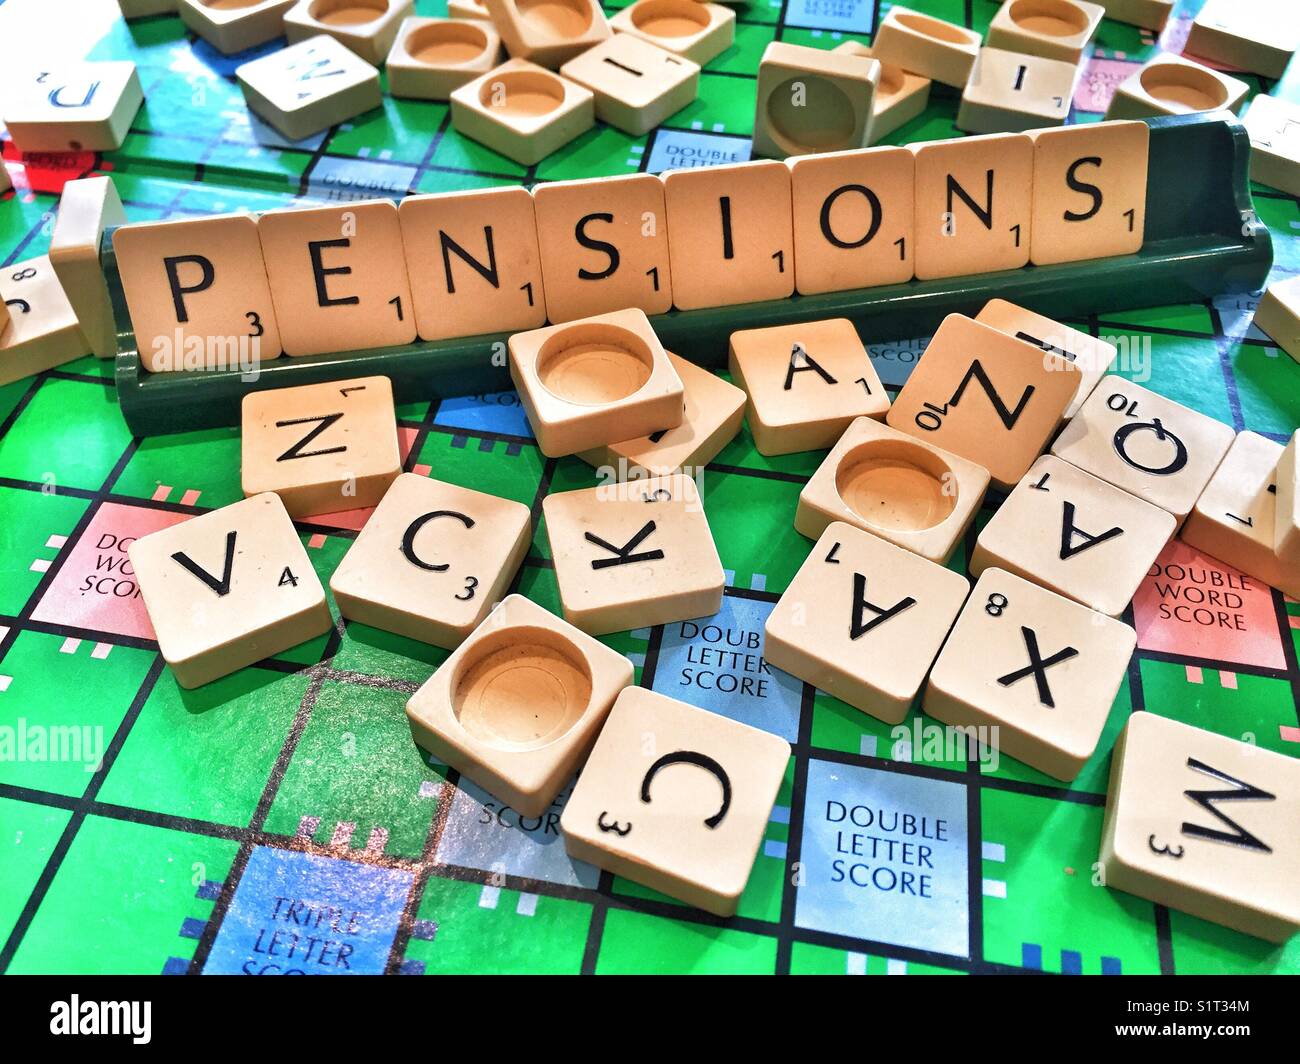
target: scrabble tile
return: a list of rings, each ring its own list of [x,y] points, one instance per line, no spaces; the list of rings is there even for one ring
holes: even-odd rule
[[[1293,195],[1300,195],[1300,104],[1259,93],[1250,102],[1242,120],[1251,139],[1250,174],[1252,180]]]
[[[1275,496],[1274,551],[1288,566],[1300,562],[1300,478],[1300,462],[1296,456],[1300,446],[1300,430],[1297,430],[1283,450],[1275,470],[1276,491]],[[1296,593],[1290,597],[1300,598]]]
[[[169,221],[131,224],[115,230],[112,239],[124,293],[141,360],[150,372],[208,368],[216,369],[276,358],[281,354],[281,338],[255,220],[243,213]]]
[[[564,619],[591,635],[599,635],[713,615],[721,608],[724,576],[696,482],[684,474],[552,494],[542,502]]]
[[[407,702],[406,711],[414,742],[524,816],[543,815],[585,757],[620,691],[633,681],[632,662],[518,594],[504,600]]]
[[[1033,218],[1031,227],[1030,260],[1037,265],[1137,253],[1144,241],[1147,185],[1149,126],[1143,121],[1109,121],[1034,132]]]
[[[511,59],[502,65],[453,91],[450,97],[452,126],[459,132],[524,165],[532,165],[594,126],[594,96],[588,89],[523,59]]]
[[[500,61],[501,49],[500,37],[490,22],[480,19],[407,18],[403,22],[387,58],[387,69],[390,94],[397,97],[446,100],[453,90],[496,67]]]
[[[1207,0],[1193,21],[1185,47],[1188,54],[1241,70],[1249,71],[1274,79],[1281,79],[1300,44],[1300,12],[1291,4],[1278,4],[1270,0]]]
[[[497,28],[510,56],[548,69],[557,69],[565,62],[609,37],[611,30],[598,0],[484,0],[490,17]]]
[[[69,62],[7,84],[0,114],[16,148],[24,153],[115,150],[121,147],[144,98],[135,63],[128,61]]]
[[[133,19],[177,12],[179,0],[118,0],[118,4],[125,19]]]
[[[763,655],[768,663],[889,724],[899,724],[907,715],[970,589],[965,577],[851,525],[836,521],[829,525],[767,619]]]
[[[404,198],[398,209],[418,333],[425,341],[536,328],[545,323],[545,298],[533,200],[526,189],[514,186]]]
[[[914,248],[914,156],[905,147],[880,147],[871,149],[813,155],[790,159],[795,257],[795,287],[803,295],[906,282],[913,276]]]
[[[267,43],[285,34],[284,16],[294,6],[295,0],[178,0],[174,6],[186,26],[222,54],[230,55]]]
[[[959,89],[966,84],[982,41],[979,34],[965,28],[895,4],[887,13],[876,31],[872,46],[875,57],[882,62],[892,63],[916,74]]]
[[[286,509],[295,519],[376,505],[401,472],[392,389],[387,377],[369,377],[246,393],[242,403],[241,482],[246,497],[273,491],[283,500]]]
[[[394,480],[330,579],[330,587],[342,617],[450,650],[460,645],[504,596],[528,550],[531,534],[530,509],[520,503],[406,472]]]
[[[168,527],[132,541],[126,550],[163,656],[182,688],[195,688],[328,632],[332,621],[322,585],[279,497],[267,492]]]
[[[1235,112],[1250,88],[1245,82],[1185,58],[1167,53],[1161,53],[1118,85],[1105,115],[1106,119],[1129,119],[1213,111],[1223,109]]]
[[[1072,63],[986,46],[981,49],[970,79],[963,90],[956,123],[958,129],[973,133],[1016,132],[1063,124],[1068,116],[1078,70]]]
[[[794,272],[790,171],[783,162],[760,161],[669,172],[664,176],[675,306],[682,310],[786,298],[794,292]]]
[[[817,540],[830,522],[841,521],[871,533],[934,562],[946,563],[973,521],[989,484],[988,470],[923,440],[916,440],[871,418],[859,417],[849,426],[800,493],[794,526],[803,536]]]
[[[291,45],[324,34],[338,41],[366,62],[375,66],[383,64],[391,48],[402,20],[414,14],[414,0],[299,0],[296,6],[286,13],[283,20],[284,30]]]
[[[1115,618],[1125,610],[1151,567],[1176,530],[1173,515],[1088,474],[1049,454],[1037,460],[980,532],[968,569],[974,577],[993,567],[1013,573]]]
[[[915,210],[916,239],[915,270],[919,280],[1021,268],[1029,259],[1034,151],[1033,140],[1025,134],[1002,133],[912,146],[916,169]]]
[[[852,421],[861,415],[882,419],[889,408],[889,398],[852,322],[844,318],[732,332],[729,347],[729,371],[748,396],[746,412],[757,450],[766,456],[832,447]]]
[[[1300,926],[1300,841],[1292,827],[1300,816],[1300,760],[1148,712],[1134,713],[1117,741],[1113,756],[1100,858],[1107,886],[1273,942],[1285,942]]]
[[[508,342],[511,375],[541,451],[549,457],[557,457],[679,426],[683,418],[683,386],[642,310],[628,309],[512,335]]]
[[[235,72],[248,108],[291,140],[301,140],[381,106],[382,102],[378,70],[331,37],[319,35],[240,65]]]
[[[1294,536],[1294,477],[1286,478],[1282,466],[1283,446],[1253,432],[1239,433],[1185,522],[1181,538],[1191,546],[1295,598],[1300,596],[1300,537]],[[1284,499],[1284,485],[1291,483],[1290,499]]]
[[[874,96],[880,77],[879,61],[851,53],[839,53],[819,48],[774,41],[766,46],[759,65],[753,144],[754,153],[778,158],[867,147],[870,140]]]
[[[1078,64],[1099,28],[1106,9],[1098,4],[1077,0],[1006,0],[990,21],[986,42],[989,47]]]
[[[50,237],[49,258],[76,315],[82,331],[94,354],[103,359],[117,354],[116,330],[110,299],[100,261],[100,247],[104,229],[125,224],[127,219],[111,177],[99,176],[69,181],[65,184],[59,201],[54,229]]]
[[[994,299],[985,305],[975,319],[980,323],[1066,359],[1078,369],[1080,376],[1078,388],[1063,412],[1062,420],[1073,417],[1104,375],[1110,370],[1117,356],[1115,345],[1001,299]]]
[[[735,38],[736,12],[718,3],[708,3],[701,0],[637,0],[618,11],[610,18],[610,28],[618,33],[635,36],[703,66],[731,46]]]
[[[1255,312],[1253,320],[1255,325],[1296,361],[1300,362],[1300,275],[1268,284]]]
[[[653,174],[635,174],[617,177],[538,184],[533,191],[539,239],[545,250],[542,260],[547,318],[556,323],[627,308],[638,308],[651,315],[667,312],[672,305],[672,282],[663,183]]]
[[[491,16],[487,10],[484,0],[448,0],[447,8],[449,16],[453,18],[470,18],[491,21]]]
[[[1009,491],[1044,449],[1079,387],[1081,372],[1067,359],[955,313],[944,320],[889,411],[887,421],[894,429],[931,442],[988,468],[994,484]]]
[[[1064,782],[1074,779],[1096,748],[1136,646],[1135,629],[1000,569],[990,567],[979,577],[930,673],[922,704],[925,713],[949,725],[994,728],[999,751]]]
[[[7,311],[8,321],[0,317],[0,386],[78,358],[88,353],[89,347],[72,308],[48,257],[42,256],[0,267],[0,300]]]
[[[617,34],[562,64],[561,74],[594,92],[596,118],[633,136],[645,134],[694,101],[698,95],[699,66],[691,61],[632,35]]]
[[[929,100],[931,79],[914,74],[893,63],[881,62],[880,77],[873,100],[873,112],[869,144],[877,143],[903,125],[924,112]],[[871,47],[856,41],[846,41],[835,47],[833,51],[874,58]]]
[[[1052,453],[1089,473],[1173,513],[1181,525],[1231,445],[1234,435],[1233,428],[1113,374],[1103,379],[1051,447]]]
[[[271,210],[259,216],[258,231],[285,353],[296,356],[401,345],[414,341],[416,334],[409,282],[401,253],[402,238],[396,205],[388,200],[372,200],[316,208]]]
[[[1105,10],[1105,17],[1156,31],[1163,30],[1178,0],[1098,0],[1098,4]]]
[[[725,918],[735,913],[767,828],[791,752],[788,742],[774,735],[636,686],[622,690],[560,818],[568,855]]]
[[[669,361],[683,383],[684,397],[682,423],[675,428],[663,429],[636,439],[612,443],[578,453],[578,457],[600,470],[610,470],[617,481],[627,481],[637,477],[660,476],[680,471],[694,476],[738,434],[743,419],[746,396],[744,391],[711,372],[666,351]]]

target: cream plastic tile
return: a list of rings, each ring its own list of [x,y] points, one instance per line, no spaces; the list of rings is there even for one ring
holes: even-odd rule
[[[7,84],[0,114],[16,148],[22,153],[85,151],[112,151],[121,147],[144,98],[135,63],[128,61],[100,61],[59,64],[54,70],[43,70]]]
[[[504,596],[528,550],[531,534],[530,509],[520,503],[406,472],[395,479],[330,579],[330,587],[342,617],[450,650],[460,645]]]
[[[453,91],[450,98],[452,125],[461,133],[524,165],[532,165],[592,127],[595,121],[594,96],[588,89],[523,59],[513,59]]]
[[[729,348],[729,370],[734,380],[748,395],[746,412],[757,450],[767,456],[831,447],[854,419],[862,415],[882,420],[889,408],[889,398],[855,328],[847,318],[732,332]]]
[[[1098,0],[1099,5],[1104,9],[1106,17],[1155,31],[1163,30],[1176,5],[1176,0]]]
[[[1268,284],[1254,314],[1253,323],[1294,360],[1300,362],[1300,277],[1291,277]]]
[[[501,57],[500,37],[490,22],[480,19],[406,18],[403,22],[387,58],[389,91],[392,96],[421,99],[447,100],[453,90],[496,67]]]
[[[484,0],[448,0],[448,13],[450,17],[477,19],[491,21],[491,17],[487,10]]]
[[[598,0],[552,0],[542,3],[525,0],[484,0],[490,17],[500,34],[510,56],[550,69],[557,69],[568,60],[609,37],[612,32]]]
[[[117,352],[116,331],[110,299],[99,257],[104,228],[124,225],[127,219],[111,177],[100,176],[67,181],[60,196],[54,229],[50,238],[49,258],[93,353],[100,358],[114,357]]]
[[[1297,455],[1300,445],[1300,430],[1297,430],[1283,450],[1276,469],[1275,520],[1274,548],[1277,555],[1291,566],[1300,562],[1300,478],[1300,460]]]
[[[698,95],[699,67],[696,63],[632,35],[617,34],[566,62],[561,69],[561,74],[594,92],[596,118],[633,136],[645,134],[694,101]]]
[[[569,855],[721,916],[734,915],[768,824],[790,756],[790,745],[777,736],[634,686],[622,691],[562,814],[561,827]]]
[[[1106,114],[1106,119],[1134,119],[1163,115],[1205,112],[1223,109],[1235,112],[1249,90],[1247,83],[1185,58],[1168,53],[1161,53],[1117,86]]]
[[[1107,886],[1273,942],[1283,943],[1300,928],[1300,840],[1291,828],[1300,818],[1300,760],[1148,712],[1135,712],[1119,737],[1113,756],[1100,859]]]
[[[332,37],[318,35],[243,64],[236,69],[236,77],[249,109],[291,140],[301,140],[381,106],[382,100],[378,70]]]
[[[824,532],[766,621],[763,657],[768,663],[885,722],[896,725],[906,717],[970,589],[964,576],[847,524],[834,521]]]
[[[524,816],[542,815],[588,753],[619,692],[634,680],[632,662],[522,596],[512,594],[501,602],[407,703],[406,711],[414,742]]]
[[[956,122],[957,128],[972,133],[1016,132],[1063,124],[1068,116],[1078,70],[1072,63],[998,48],[986,47],[981,49],[970,78],[963,90]]]
[[[1185,47],[1187,53],[1234,69],[1250,71],[1272,79],[1282,78],[1290,61],[1300,46],[1300,11],[1292,4],[1278,4],[1270,0],[1207,0],[1193,21]]]
[[[931,84],[931,79],[912,73],[893,63],[882,62],[880,76],[873,102],[873,116],[869,143],[876,143],[907,122],[923,113],[928,103]],[[845,41],[832,50],[875,59],[871,47],[856,41]]]
[[[1006,0],[990,21],[986,42],[990,47],[1063,61],[1074,65],[1079,64],[1099,27],[1106,10],[1101,5],[1083,0]]]
[[[0,316],[0,386],[89,354],[89,345],[48,257],[41,256],[0,267],[0,303],[6,307],[8,321]]]
[[[735,35],[736,13],[725,6],[693,0],[638,0],[617,11],[610,19],[610,28],[619,33],[638,37],[703,66],[732,45]]]
[[[414,0],[299,0],[298,4],[286,13],[283,20],[284,30],[291,45],[324,34],[336,40],[367,62],[376,66],[382,65],[392,46],[402,21],[415,13]]]
[[[925,713],[946,724],[991,729],[999,751],[1062,781],[1073,780],[1096,749],[1137,642],[1134,629],[1000,569],[989,568],[980,576],[932,669],[921,704]]]
[[[267,492],[171,526],[131,542],[127,553],[163,655],[181,687],[194,688],[328,632],[332,621],[322,585],[279,497]]]
[[[1300,195],[1300,105],[1262,93],[1252,99],[1242,119],[1251,139],[1250,174],[1252,180],[1294,195]]]
[[[284,16],[294,6],[295,0],[178,0],[173,6],[188,28],[223,54],[230,55],[267,43],[285,34]]]
[[[814,47],[774,41],[767,45],[759,64],[753,143],[754,153],[775,158],[865,148],[870,143],[874,96],[880,77],[879,61],[852,53],[842,53]]]
[[[886,14],[876,31],[872,46],[875,57],[883,62],[892,63],[915,74],[958,88],[965,86],[981,43],[980,35],[963,27],[895,4]]]

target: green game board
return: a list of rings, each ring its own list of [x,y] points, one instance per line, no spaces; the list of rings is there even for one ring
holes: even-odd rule
[[[340,972],[339,951],[306,944],[306,924],[348,947],[348,970],[405,973],[571,972],[958,973],[1039,969],[1057,972],[1300,972],[1300,939],[1275,947],[1097,885],[1095,878],[1110,746],[1130,711],[1147,710],[1300,756],[1300,606],[1247,580],[1223,619],[1196,609],[1207,582],[1240,576],[1175,543],[1126,615],[1140,642],[1097,755],[1069,788],[1009,759],[988,772],[973,751],[930,752],[871,718],[740,653],[723,666],[699,666],[703,646],[744,651],[810,549],[792,527],[797,495],[821,453],[762,458],[744,431],[706,472],[705,504],[730,586],[714,627],[671,625],[607,638],[633,660],[641,684],[784,735],[795,752],[738,916],[724,922],[564,857],[557,812],[524,821],[413,746],[401,707],[446,653],[355,624],[197,691],[181,691],[161,662],[126,560],[123,540],[240,498],[236,429],[132,440],[115,405],[110,364],[89,358],[0,389],[0,722],[22,751],[36,738],[60,745],[60,759],[11,756],[0,762],[0,972]],[[295,196],[323,199],[452,190],[747,159],[758,57],[773,38],[827,48],[849,37],[867,40],[881,16],[879,0],[757,0],[741,9],[736,44],[705,68],[698,101],[641,139],[599,127],[531,169],[518,166],[454,133],[444,104],[399,101],[307,142],[289,145],[246,113],[229,59],[190,39],[172,16],[113,26],[90,57],[134,59],[148,98],[122,151],[103,157],[26,160],[3,142],[17,190],[0,198],[0,255],[6,265],[45,252],[61,182],[95,169],[113,175],[132,221],[281,206]],[[1080,324],[1095,334],[1123,336],[1138,355],[1124,370],[1160,392],[1237,427],[1283,440],[1300,424],[1300,369],[1250,327],[1251,300],[1233,299],[1092,317]],[[399,412],[407,469],[518,500],[532,507],[538,529],[515,589],[559,611],[540,503],[546,494],[596,483],[587,464],[542,457],[513,394],[405,405]],[[911,904],[836,883],[806,862],[834,845],[825,796],[844,802],[889,800],[948,819],[952,841],[935,868],[945,905]],[[1096,121],[1111,87],[1157,48],[1150,34],[1105,21],[1070,120]],[[1258,188],[1256,206],[1276,242],[1275,275],[1300,271],[1300,203]],[[320,578],[327,580],[365,515],[299,526]],[[889,138],[894,143],[955,136],[956,95],[937,86],[928,111]],[[913,6],[983,31],[997,5],[989,0],[914,0]],[[883,380],[896,389],[924,346],[923,339],[872,346]],[[444,14],[443,0],[421,0],[419,14]],[[1181,17],[1163,40],[1180,51]],[[963,570],[975,530],[951,564]]]

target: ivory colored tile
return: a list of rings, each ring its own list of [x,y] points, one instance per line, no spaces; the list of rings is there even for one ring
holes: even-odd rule
[[[669,361],[683,383],[684,391],[683,417],[680,425],[631,440],[612,443],[579,453],[578,457],[600,470],[609,469],[620,483],[641,477],[666,475],[680,470],[694,476],[738,434],[743,419],[746,396],[744,391],[711,372],[666,351]]]
[[[639,687],[626,687],[619,696],[560,818],[568,854],[722,917],[734,915],[761,845],[791,753],[789,743],[774,735]]]
[[[236,70],[236,76],[249,109],[291,140],[301,140],[381,106],[382,102],[378,70],[331,37],[319,35],[240,65]]]
[[[1274,79],[1282,78],[1292,57],[1300,47],[1300,13],[1293,4],[1279,4],[1272,0],[1207,0],[1193,21],[1185,47],[1188,54],[1217,62],[1232,68],[1253,72]]]
[[[759,161],[670,172],[664,176],[675,306],[682,310],[786,298],[794,291],[793,235],[790,172],[783,162]]]
[[[449,16],[453,18],[467,18],[491,21],[491,16],[487,10],[484,0],[448,0],[447,8]]]
[[[285,353],[296,356],[408,344],[416,338],[416,325],[402,250],[402,237],[396,205],[386,199],[315,208],[273,210],[260,215],[257,226]]]
[[[811,539],[818,539],[830,522],[841,521],[864,530],[934,562],[946,563],[973,521],[989,484],[988,470],[923,440],[917,440],[871,418],[859,417],[849,426],[800,493],[795,520],[796,531]]]
[[[991,728],[999,751],[1064,782],[1074,779],[1096,748],[1136,646],[1135,629],[1000,569],[990,567],[980,576],[932,669],[922,701],[924,713],[949,725]]]
[[[958,88],[965,86],[981,44],[981,35],[965,28],[898,5],[889,10],[877,29],[872,46],[875,57],[882,62],[891,63],[916,74]]]
[[[548,319],[557,323],[625,308],[639,308],[647,314],[663,314],[672,306],[672,281],[663,183],[654,175],[634,174],[616,177],[538,184],[533,191],[539,239],[545,250],[542,261]]]
[[[580,53],[608,38],[612,32],[598,0],[550,0],[544,4],[525,0],[484,0],[490,17],[497,28],[510,56],[553,70]]]
[[[1126,609],[1150,568],[1176,530],[1173,515],[1088,474],[1051,455],[1044,455],[1032,466],[980,532],[968,569],[974,577],[993,567],[1008,571],[1115,618]]]
[[[870,143],[874,96],[880,77],[880,63],[873,58],[775,41],[766,46],[759,65],[753,144],[754,153],[777,158],[862,148]]]
[[[1103,6],[1083,0],[1006,0],[990,22],[986,42],[989,47],[1078,64],[1096,33],[1105,14]]]
[[[859,415],[883,419],[889,408],[889,398],[851,321],[842,318],[732,332],[729,347],[729,371],[748,396],[746,412],[757,450],[768,456],[831,447]]]
[[[564,618],[589,634],[598,635],[713,615],[721,608],[724,576],[696,482],[689,476],[678,474],[620,485],[607,485],[549,495],[542,504]]]
[[[1242,119],[1251,139],[1250,173],[1252,180],[1294,195],[1300,195],[1300,105],[1264,94],[1258,94],[1251,101]]]
[[[683,386],[643,311],[628,309],[516,334],[508,340],[511,374],[542,453],[549,457],[557,457],[679,426],[683,419]]]
[[[617,34],[566,62],[561,68],[561,74],[594,92],[596,118],[633,136],[645,134],[694,101],[699,93],[699,65],[630,34]]]
[[[1300,816],[1300,760],[1148,712],[1134,713],[1117,741],[1113,757],[1100,857],[1107,886],[1273,942],[1285,942],[1300,926],[1300,840],[1293,828]]]
[[[172,13],[177,12],[179,0],[118,0],[118,4],[125,19],[132,19]]]
[[[904,124],[924,112],[929,100],[931,79],[912,73],[893,63],[882,62],[880,76],[873,101],[873,113],[869,143],[877,143]],[[832,50],[874,59],[871,47],[856,41],[845,41]]]
[[[731,46],[735,38],[736,13],[727,7],[698,0],[637,0],[618,11],[610,19],[610,28],[619,33],[638,37],[703,66]]]
[[[1067,359],[959,314],[953,314],[946,317],[889,410],[887,421],[893,428],[928,441],[988,468],[994,484],[1009,491],[1046,447],[1080,385],[1081,372]]]
[[[384,63],[403,20],[414,14],[414,0],[299,0],[296,6],[286,13],[283,20],[284,30],[291,45],[323,34],[335,39],[368,63],[378,66]]]
[[[42,256],[0,267],[0,301],[6,309],[8,320],[0,316],[0,386],[81,357],[89,352],[89,347],[72,308],[48,257]]]
[[[1300,596],[1300,538],[1294,534],[1294,477],[1286,478],[1282,461],[1284,446],[1252,432],[1240,432],[1186,520],[1181,538],[1190,545],[1295,598]],[[1286,484],[1290,483],[1290,499],[1284,499]]]
[[[520,503],[406,472],[394,480],[330,579],[330,587],[342,617],[450,650],[460,645],[504,596],[528,550],[531,534],[530,509]]]
[[[1300,461],[1296,455],[1300,445],[1300,430],[1297,431],[1283,450],[1278,462],[1275,475],[1276,491],[1275,497],[1274,548],[1277,555],[1288,565],[1294,565],[1300,562]],[[1292,598],[1300,598],[1300,595],[1292,594]]]
[[[1053,444],[1051,453],[1091,474],[1171,512],[1181,525],[1230,447],[1235,434],[1229,426],[1112,374],[1103,379]]]
[[[279,497],[269,493],[251,497],[131,541],[127,553],[163,656],[182,688],[195,688],[325,633],[333,626],[323,587]]]
[[[478,19],[406,18],[403,22],[387,58],[387,69],[390,94],[397,97],[440,100],[447,100],[453,90],[496,67],[501,55],[500,37],[490,22]]]
[[[425,341],[536,328],[545,323],[545,298],[533,200],[525,188],[515,186],[403,198],[398,209],[418,333]]]
[[[1300,363],[1300,277],[1291,277],[1268,284],[1255,312],[1253,323],[1296,361]]]
[[[1062,420],[1073,417],[1104,375],[1110,370],[1117,356],[1115,345],[1001,299],[994,299],[985,305],[974,320],[1013,337],[1065,358],[1079,370],[1080,378],[1077,390],[1062,414]]]
[[[368,377],[246,393],[242,403],[241,481],[245,496],[275,492],[295,519],[376,505],[401,472],[392,389],[387,377]]]
[[[788,163],[791,174],[796,289],[804,295],[906,282],[913,276],[914,248],[914,156],[906,147],[880,147],[869,149],[791,158]]]
[[[113,151],[121,147],[144,98],[135,63],[128,61],[71,62],[7,84],[0,114],[16,148],[24,153],[83,151]]]
[[[100,247],[104,229],[125,224],[127,219],[111,177],[100,176],[69,181],[65,184],[59,201],[54,229],[50,239],[49,258],[76,315],[82,331],[94,354],[103,359],[117,354],[116,331],[110,299],[100,261]]]
[[[116,229],[112,238],[125,297],[142,362],[150,372],[229,367],[272,359],[281,354],[281,338],[255,220],[242,213],[181,220],[133,224]]]
[[[1205,112],[1223,109],[1235,112],[1250,89],[1245,82],[1185,58],[1168,53],[1161,53],[1118,85],[1105,115],[1106,119],[1128,119]]]
[[[1148,162],[1149,126],[1143,121],[1108,121],[1033,132],[1034,148],[1033,214],[1030,260],[1037,265],[1137,253],[1144,241]]]
[[[586,757],[619,692],[633,681],[632,662],[522,596],[512,594],[501,602],[407,703],[406,712],[415,742],[524,816],[541,816]]]
[[[294,6],[295,0],[178,0],[174,7],[188,28],[223,54],[230,55],[267,43],[285,34],[284,16]]]
[[[964,87],[956,121],[957,128],[972,133],[1016,132],[1063,124],[1068,116],[1078,70],[1072,63],[985,46],[981,50],[970,79]]]
[[[915,270],[919,280],[1021,268],[1029,261],[1034,150],[1033,140],[1025,134],[1002,133],[911,146],[916,165],[915,216],[916,233]]]
[[[1178,0],[1098,0],[1099,5],[1104,9],[1105,17],[1156,31],[1163,30]]]
[[[532,165],[592,127],[595,121],[594,96],[588,89],[523,59],[511,60],[453,91],[450,97],[452,126],[459,132],[524,165]]]
[[[847,524],[836,521],[828,526],[766,621],[763,655],[766,662],[887,723],[898,724],[905,719],[970,589],[964,576]]]

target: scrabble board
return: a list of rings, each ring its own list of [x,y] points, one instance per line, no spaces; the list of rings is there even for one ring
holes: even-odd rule
[[[237,429],[133,440],[115,407],[111,363],[90,357],[0,388],[0,734],[14,752],[0,766],[0,971],[173,973],[748,972],[873,974],[1044,971],[1067,973],[1300,972],[1300,938],[1278,947],[1099,886],[1096,872],[1111,746],[1131,709],[1146,710],[1300,757],[1300,605],[1176,541],[1167,547],[1126,613],[1139,641],[1098,751],[1068,787],[1016,762],[951,744],[914,710],[897,730],[767,666],[760,654],[764,621],[812,546],[792,526],[798,496],[822,452],[762,457],[744,429],[703,474],[703,487],[727,587],[717,616],[601,638],[633,661],[640,685],[781,735],[795,751],[736,917],[724,921],[566,857],[557,828],[567,789],[544,816],[523,819],[413,745],[402,706],[447,653],[355,623],[197,690],[182,690],[162,663],[125,551],[133,539],[241,498]],[[247,112],[228,59],[192,37],[174,15],[126,23],[108,17],[88,57],[136,62],[147,101],[119,152],[21,159],[3,142],[17,189],[0,197],[0,261],[8,265],[46,252],[61,183],[91,172],[111,174],[132,222],[225,211],[700,166],[748,159],[758,57],[772,39],[823,47],[868,38],[882,16],[880,0],[756,0],[740,9],[735,45],[704,68],[698,101],[639,138],[601,125],[527,169],[455,133],[445,104],[384,98],[384,110],[291,144]],[[1074,326],[1123,340],[1121,372],[1225,423],[1283,442],[1300,422],[1297,366],[1249,324],[1253,301],[1235,298],[1093,317]],[[542,456],[513,392],[398,407],[404,469],[516,500],[532,508],[535,538],[514,589],[556,612],[560,603],[540,511],[547,494],[596,484],[587,463]],[[1097,121],[1113,88],[1156,50],[1152,33],[1106,20],[1070,110],[1070,122]],[[928,890],[870,882],[873,814],[901,809],[905,820],[877,846],[927,838],[933,850]],[[1276,278],[1300,272],[1300,202],[1256,187],[1256,208],[1274,236]],[[300,539],[326,581],[367,516],[359,510],[299,522]],[[885,139],[893,144],[956,136],[957,93],[936,85],[928,110]],[[896,391],[925,347],[925,337],[869,345],[882,381]],[[913,0],[910,6],[984,32],[997,6],[989,0]],[[1162,41],[1177,52],[1196,3],[1183,0]],[[1300,84],[1242,75],[1252,87],[1300,101]],[[986,508],[950,565],[963,573]],[[418,15],[444,15],[444,0],[419,0]]]

